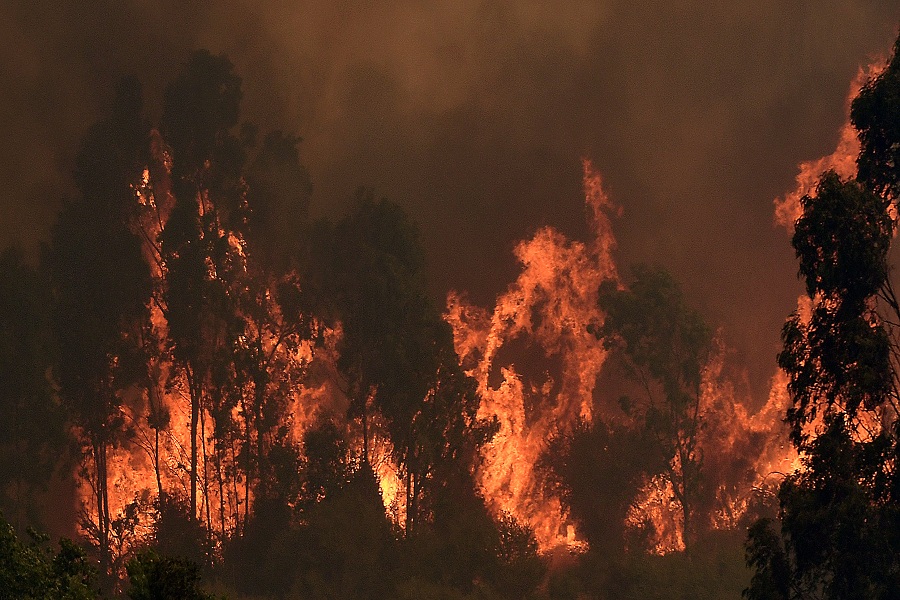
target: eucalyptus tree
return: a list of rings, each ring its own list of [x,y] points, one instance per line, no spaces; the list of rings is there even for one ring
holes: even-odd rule
[[[132,386],[146,386],[147,376],[143,337],[149,327],[150,272],[141,255],[140,241],[129,228],[134,196],[146,159],[148,129],[141,115],[141,89],[134,79],[121,80],[111,114],[90,129],[78,153],[75,181],[81,195],[65,204],[53,233],[52,244],[46,255],[54,297],[53,323],[58,349],[54,374],[65,406],[79,431],[90,460],[85,469],[96,511],[85,523],[98,547],[104,570],[109,568],[110,521],[108,451],[123,440],[128,433],[122,406],[124,390]]]
[[[785,479],[779,490],[779,522],[761,521],[751,528],[746,558],[755,571],[746,598],[896,598],[900,593],[900,478],[897,467],[900,456],[900,388],[898,384],[900,307],[893,289],[889,257],[896,226],[896,203],[900,189],[900,38],[888,67],[865,86],[852,104],[851,117],[861,143],[856,180],[843,180],[833,172],[823,174],[814,193],[802,199],[803,214],[796,223],[793,242],[810,305],[808,314],[793,313],[784,326],[779,364],[788,375],[791,404],[786,414],[792,442],[802,456],[803,467]]]
[[[618,350],[629,374],[640,386],[643,396],[622,404],[649,434],[651,448],[681,510],[683,522],[683,540],[688,550],[698,532],[697,513],[702,491],[702,453],[697,443],[702,424],[701,395],[702,376],[711,350],[711,332],[697,312],[688,307],[674,278],[662,269],[640,265],[633,268],[635,278],[628,289],[619,289],[614,281],[605,281],[600,287],[598,305],[605,316],[603,323],[590,328],[606,348]]]

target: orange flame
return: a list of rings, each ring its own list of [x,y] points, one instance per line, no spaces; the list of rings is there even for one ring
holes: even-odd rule
[[[728,351],[721,339],[721,334],[716,337],[714,351],[704,369],[700,401],[700,418],[703,423],[697,438],[705,485],[713,486],[705,501],[713,503],[702,510],[708,520],[700,526],[705,529],[729,529],[738,527],[758,493],[771,493],[784,475],[793,471],[799,463],[796,452],[787,441],[787,430],[783,420],[787,405],[787,376],[780,371],[772,378],[769,397],[761,409],[752,413],[747,407],[752,404],[750,397],[741,397],[725,367]],[[628,527],[645,531],[648,548],[655,555],[685,550],[683,513],[680,505],[675,502],[671,482],[658,475],[647,481],[636,498],[626,519]]]
[[[548,226],[515,247],[515,254],[523,268],[521,274],[497,300],[492,312],[471,305],[458,293],[448,295],[446,319],[453,328],[455,345],[462,364],[477,381],[482,400],[479,418],[497,417],[501,430],[485,450],[479,478],[486,499],[498,515],[504,511],[532,527],[542,549],[576,541],[557,499],[545,497],[533,468],[551,432],[570,427],[578,417],[590,419],[592,391],[607,353],[586,328],[596,316],[598,287],[603,280],[619,278],[611,255],[616,243],[607,214],[615,209],[601,186],[601,179],[588,160],[584,160],[584,192],[594,239],[588,244],[569,240]],[[553,373],[548,370],[534,378],[518,370],[503,350],[516,344],[538,352],[556,366]]]
[[[774,223],[792,231],[795,223],[802,215],[801,199],[813,192],[822,174],[829,170],[833,170],[842,178],[847,179],[855,176],[857,171],[856,160],[860,150],[860,145],[855,130],[850,122],[850,111],[851,103],[866,83],[879,75],[887,67],[887,60],[883,57],[875,60],[865,67],[860,67],[850,87],[845,104],[845,122],[841,128],[838,144],[832,153],[814,160],[805,161],[800,163],[794,190],[774,200]]]
[[[533,528],[542,551],[561,545],[581,545],[557,499],[545,496],[539,476],[533,468],[553,431],[567,431],[579,417],[590,421],[595,388],[607,354],[600,343],[587,330],[587,325],[598,317],[597,290],[603,279],[619,280],[612,254],[616,244],[608,214],[616,210],[602,188],[600,176],[586,159],[583,163],[585,200],[593,236],[589,244],[569,240],[551,228],[544,228],[514,249],[523,271],[490,311],[470,304],[462,294],[449,293],[445,318],[453,327],[456,350],[465,369],[477,380],[482,400],[479,417],[497,417],[501,430],[485,449],[479,479],[485,498],[496,513],[506,512]],[[698,443],[718,484],[709,527],[734,527],[747,509],[755,489],[764,484],[773,469],[790,460],[791,448],[785,448],[782,417],[786,395],[784,378],[775,376],[768,403],[757,414],[749,414],[750,398],[737,398],[734,385],[723,372],[725,350],[722,343],[705,370],[701,402],[702,417],[707,425]],[[635,500],[626,522],[633,528],[651,524],[650,549],[656,553],[684,550],[682,516],[669,482],[660,476],[649,479]],[[517,366],[518,354],[538,351],[541,374],[529,373],[529,364]],[[730,478],[717,471],[734,472]]]
[[[546,494],[535,466],[553,432],[569,430],[578,419],[591,420],[596,385],[608,353],[587,327],[598,319],[597,292],[603,280],[620,280],[612,254],[616,244],[609,215],[619,212],[603,190],[601,177],[586,158],[582,163],[586,215],[592,234],[588,242],[570,240],[549,226],[541,229],[514,249],[522,271],[490,310],[472,305],[461,293],[448,294],[446,316],[462,366],[477,382],[482,399],[478,417],[499,419],[500,431],[484,449],[477,475],[485,499],[497,516],[505,512],[533,528],[542,551],[558,546],[585,547],[559,500]],[[110,513],[123,516],[134,499],[152,497],[158,489],[186,494],[189,488],[190,404],[182,375],[165,385],[173,366],[162,352],[158,363],[150,366],[156,380],[149,391],[128,390],[124,416],[136,435],[109,453]],[[707,367],[702,400],[704,417],[709,424],[701,443],[707,457],[745,456],[753,464],[741,479],[720,482],[711,527],[733,527],[747,507],[749,494],[774,472],[794,463],[789,448],[778,446],[786,398],[784,377],[775,376],[768,404],[752,416],[723,371],[725,352],[723,346]],[[306,379],[293,387],[285,424],[296,441],[320,418],[343,419],[349,404],[336,367],[341,328],[321,329],[322,344],[298,343],[284,359],[308,366]],[[146,170],[134,188],[139,210],[133,226],[144,241],[144,255],[156,279],[166,276],[155,241],[164,226],[173,201],[168,191],[169,158],[160,144],[156,163]],[[201,442],[197,518],[212,512],[211,527],[227,536],[237,531],[253,495],[240,485],[221,490],[216,486],[211,414],[204,407],[205,430]],[[652,550],[659,553],[683,549],[681,515],[673,503],[671,484],[658,476],[649,480],[633,503],[627,522],[635,527],[651,521],[655,535],[650,541]],[[404,523],[403,485],[387,439],[374,432],[370,459],[380,483],[385,508],[397,524]],[[169,426],[159,429],[159,444],[147,418],[152,405],[169,410]],[[152,323],[157,339],[165,339],[167,323],[158,303],[151,306]],[[228,241],[238,256],[243,256],[243,240],[231,233]],[[83,506],[95,509],[90,489],[82,489]],[[144,525],[135,529],[133,544],[150,534]],[[233,416],[240,427],[247,427],[244,415],[236,407]],[[275,341],[266,337],[262,344],[275,349]]]

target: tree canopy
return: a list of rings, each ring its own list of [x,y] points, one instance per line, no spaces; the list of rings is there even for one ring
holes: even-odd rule
[[[900,536],[900,472],[896,469],[900,437],[897,328],[900,324],[900,312],[892,283],[889,253],[896,226],[896,202],[900,172],[896,161],[900,138],[900,39],[887,69],[865,85],[852,105],[851,117],[861,143],[856,180],[843,180],[833,172],[823,173],[814,194],[805,196],[792,240],[809,301],[809,310],[792,314],[785,325],[779,363],[788,375],[791,405],[787,412],[792,441],[800,453],[804,467],[784,479],[779,491],[779,523],[762,521],[751,527],[746,558],[756,572],[745,596],[751,599],[810,597],[834,599],[893,598],[900,594]]]

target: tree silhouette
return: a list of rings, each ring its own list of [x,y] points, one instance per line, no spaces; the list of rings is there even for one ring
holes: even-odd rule
[[[748,561],[758,572],[746,596],[763,599],[768,590],[790,590],[791,595],[816,594],[826,598],[892,598],[900,591],[896,531],[898,508],[896,489],[896,380],[891,335],[876,308],[875,296],[893,297],[885,261],[894,225],[888,213],[888,202],[854,181],[842,182],[835,173],[825,173],[814,196],[803,198],[804,214],[797,223],[794,244],[813,305],[808,320],[795,312],[783,328],[784,347],[778,363],[789,374],[792,404],[787,414],[793,444],[802,452],[803,468],[785,479],[779,491],[781,538],[772,533],[773,527],[756,526],[748,543]]]
[[[69,437],[64,426],[64,409],[57,401],[48,376],[54,355],[50,309],[52,296],[45,276],[26,263],[21,252],[12,247],[0,254],[0,379],[3,383],[0,394],[0,507],[19,529],[40,521],[36,511],[37,494],[45,489],[68,445]]]
[[[858,179],[844,182],[833,171],[822,175],[814,195],[802,198],[803,214],[796,223],[793,241],[810,304],[809,314],[794,313],[785,324],[779,364],[790,377],[791,406],[787,414],[793,443],[801,453],[803,468],[786,478],[779,491],[780,525],[761,521],[750,530],[746,558],[756,572],[745,596],[751,599],[807,597],[838,598],[894,598],[900,596],[900,476],[898,472],[898,358],[897,332],[900,325],[900,310],[891,282],[888,255],[896,224],[893,214],[900,176],[896,161],[900,138],[900,38],[888,68],[863,88],[850,111],[861,142]]]
[[[143,338],[148,327],[151,284],[149,270],[141,255],[140,241],[129,229],[135,187],[140,179],[146,151],[147,129],[141,115],[141,94],[139,85],[132,78],[120,82],[111,115],[90,129],[80,149],[75,177],[81,196],[66,204],[59,218],[47,258],[54,295],[54,327],[59,356],[54,373],[60,387],[60,393],[88,449],[92,463],[89,478],[95,500],[94,530],[104,572],[109,566],[110,521],[107,458],[108,449],[121,441],[126,432],[121,392],[132,385],[146,386],[147,377]]]
[[[703,373],[711,348],[711,333],[697,312],[687,307],[677,284],[670,274],[660,269],[640,265],[633,268],[635,278],[629,289],[620,290],[613,281],[604,281],[599,290],[599,307],[605,315],[604,323],[591,329],[606,347],[620,352],[631,375],[643,388],[643,398],[636,399],[628,411],[640,419],[652,440],[652,447],[681,509],[683,521],[683,541],[688,549],[698,533],[696,519],[701,490],[702,457],[697,444],[702,419],[700,409],[700,387]]]
[[[164,301],[171,353],[186,383],[191,403],[191,511],[198,513],[197,489],[201,466],[206,474],[206,440],[204,416],[208,413],[213,419],[215,477],[218,484],[221,533],[225,535],[225,501],[229,451],[242,471],[243,499],[234,498],[232,504],[243,503],[243,515],[233,514],[239,521],[248,519],[251,497],[283,496],[282,502],[294,502],[298,488],[296,475],[286,478],[299,462],[298,448],[285,425],[289,400],[305,372],[307,359],[302,358],[301,346],[312,342],[314,322],[310,317],[300,275],[306,247],[306,220],[311,184],[297,152],[298,139],[276,132],[268,135],[249,166],[246,158],[255,141],[253,127],[244,126],[239,137],[231,133],[239,118],[240,81],[228,59],[203,51],[194,53],[184,71],[167,89],[161,132],[172,149],[171,180],[175,204],[160,237],[164,267]],[[207,527],[211,528],[209,489],[204,490]],[[240,450],[235,454],[231,443],[240,438]],[[210,476],[201,479],[208,488]]]
[[[541,459],[540,466],[547,474],[546,490],[560,499],[578,525],[579,534],[587,541],[592,552],[614,559],[624,552],[626,543],[625,528],[626,517],[635,497],[648,474],[659,472],[661,459],[646,449],[653,445],[653,438],[647,428],[608,424],[597,416],[592,422],[580,421],[568,432],[558,432],[549,440],[547,449]]]
[[[476,420],[478,401],[474,382],[461,371],[450,331],[427,297],[423,253],[416,230],[400,207],[385,200],[375,202],[371,195],[360,190],[355,211],[326,233],[319,277],[324,296],[331,299],[331,313],[340,320],[343,334],[338,365],[347,383],[351,417],[361,422],[363,442],[362,461],[368,462],[372,420],[377,413],[394,448],[395,460],[404,472],[406,492],[406,533],[413,532],[418,518],[432,512],[439,489],[455,476],[458,482],[469,478],[478,448],[492,435],[492,425]],[[423,499],[430,501],[431,507],[421,505]]]
[[[199,452],[203,449],[198,437],[206,389],[213,363],[223,359],[222,351],[226,338],[236,336],[228,329],[238,327],[227,291],[227,279],[235,250],[230,245],[226,234],[229,218],[239,207],[238,181],[244,157],[240,142],[228,132],[239,120],[240,82],[227,58],[201,51],[192,55],[184,70],[166,90],[161,132],[172,151],[171,188],[175,203],[161,236],[166,285],[164,299],[172,356],[185,379],[191,403],[190,432],[190,512],[197,517],[197,489],[199,473]]]

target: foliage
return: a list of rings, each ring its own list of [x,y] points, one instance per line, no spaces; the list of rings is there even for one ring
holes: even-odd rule
[[[208,535],[203,524],[191,515],[189,504],[186,499],[175,494],[164,493],[155,499],[154,506],[156,516],[152,528],[152,540],[154,548],[164,556],[175,558],[185,559],[197,564],[204,564],[209,553],[207,546]]]
[[[857,130],[861,145],[861,150],[858,160],[858,179],[869,189],[882,196],[897,199],[900,195],[900,147],[897,143],[900,138],[900,116],[897,108],[900,103],[900,43],[899,36],[895,44],[892,58],[882,73],[867,83],[853,102],[851,109],[851,121]]]
[[[900,97],[900,38],[888,69],[865,86],[852,106],[851,118],[861,138],[858,179],[844,182],[833,172],[822,174],[815,195],[802,198],[803,213],[796,225],[793,241],[811,307],[808,315],[794,313],[785,324],[779,364],[790,377],[791,406],[787,413],[792,442],[801,453],[803,468],[786,478],[779,489],[780,527],[764,520],[751,527],[747,544],[747,563],[757,571],[744,595],[751,599],[809,597],[833,599],[894,598],[900,595],[900,474],[897,469],[898,447],[898,350],[896,339],[900,310],[891,282],[888,255],[896,224],[892,202],[897,198]]]
[[[789,386],[793,401],[788,417],[794,441],[802,450],[808,438],[804,428],[821,415],[826,421],[841,415],[851,422],[856,420],[858,411],[870,410],[884,403],[893,390],[888,333],[871,302],[872,297],[889,284],[886,260],[894,225],[888,213],[888,202],[854,182],[843,182],[831,171],[823,176],[814,198],[808,196],[803,199],[804,213],[797,223],[793,241],[800,263],[800,274],[805,279],[808,295],[816,303],[807,324],[797,312],[787,321],[783,332],[784,350],[779,357],[779,365],[792,377]]]
[[[350,450],[346,438],[332,421],[325,420],[308,429],[304,435],[303,445],[302,486],[302,507],[309,509],[326,498],[337,494],[350,478],[352,473],[352,466],[349,461]]]
[[[213,596],[201,590],[199,568],[197,564],[187,559],[163,557],[152,550],[147,550],[140,553],[127,564],[127,571],[130,582],[128,597],[132,600],[166,600],[170,599],[189,600],[214,600]]]
[[[790,596],[790,566],[781,541],[773,526],[771,519],[759,519],[748,530],[748,541],[746,549],[746,558],[747,564],[754,572],[750,585],[744,593],[747,600],[788,600]]]
[[[682,509],[685,545],[689,546],[698,532],[696,511],[700,502],[702,459],[697,443],[702,421],[700,409],[700,387],[703,373],[711,348],[711,333],[698,313],[687,306],[677,283],[672,276],[662,269],[639,265],[633,268],[635,278],[629,289],[620,290],[614,281],[606,281],[600,287],[598,304],[604,316],[603,324],[590,328],[607,348],[619,352],[632,376],[643,388],[644,396],[641,402],[623,401],[623,408],[640,418],[662,467],[662,472],[672,485],[673,492]]]
[[[494,576],[490,578],[492,586],[498,595],[505,598],[516,599],[526,598],[533,595],[545,576],[546,568],[538,553],[538,546],[533,530],[515,520],[511,515],[502,514],[497,525],[498,535],[498,542],[493,552],[499,559],[499,568]]]
[[[395,581],[393,572],[396,567],[397,542],[393,528],[385,513],[375,475],[363,464],[346,481],[304,512],[302,521],[295,520],[285,506],[272,502],[258,503],[242,537],[232,540],[226,551],[226,558],[233,570],[226,571],[229,584],[242,593],[278,598],[296,597],[309,598],[388,598]]]
[[[47,538],[30,531],[31,543],[25,543],[20,540],[10,524],[0,517],[0,597],[21,600],[91,600],[99,598],[95,582],[96,573],[86,559],[85,552],[68,539],[61,539],[59,552],[55,554],[46,546]]]
[[[569,433],[557,432],[550,440],[541,460],[541,469],[546,472],[548,492],[559,498],[577,523],[579,532],[589,544],[592,551],[613,558],[621,554],[626,548],[625,522],[628,511],[648,473],[655,473],[661,469],[660,460],[645,450],[650,442],[647,429],[610,425],[597,418],[593,422],[579,421]]]

